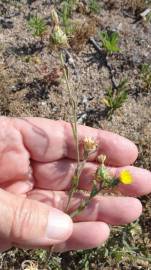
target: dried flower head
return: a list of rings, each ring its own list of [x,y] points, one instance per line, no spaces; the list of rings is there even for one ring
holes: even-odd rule
[[[98,162],[104,165],[105,162],[107,157],[105,157],[107,156],[102,154],[98,156]]]
[[[131,174],[128,170],[122,170],[120,173],[119,177],[119,181],[123,184],[127,185],[132,183],[133,182],[133,178]]]
[[[87,152],[92,152],[96,151],[97,147],[96,141],[90,137],[85,137],[84,142],[83,140],[84,146],[84,150]]]
[[[55,25],[59,25],[59,20],[58,15],[55,9],[53,7],[51,10],[50,16],[53,24]]]
[[[68,39],[66,35],[62,30],[59,25],[56,25],[54,28],[52,35],[52,39],[54,43],[54,44],[64,46],[66,46],[64,47],[68,46]]]

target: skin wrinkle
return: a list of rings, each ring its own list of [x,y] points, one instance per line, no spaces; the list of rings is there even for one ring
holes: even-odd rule
[[[78,216],[74,218],[74,222],[89,221],[102,221],[110,224],[117,225],[126,224],[133,221],[133,216],[136,215],[135,220],[139,214],[140,215],[142,211],[142,207],[139,201],[133,198],[120,196],[119,197],[109,196],[98,196],[94,197],[88,206]],[[44,190],[35,190],[28,193],[28,197],[34,200],[38,200],[46,203],[48,206],[53,207],[54,205],[61,210],[64,211],[67,202],[68,196],[67,192],[52,192]],[[80,193],[75,194],[71,201],[69,212],[70,213],[77,209],[82,199],[86,198],[87,194],[82,192],[78,192]],[[129,216],[127,215],[127,211],[129,211]],[[60,195],[60,200],[59,198]]]
[[[86,222],[82,223],[81,222],[74,224],[73,231],[74,229],[74,233],[73,236],[63,243],[56,245],[55,251],[61,252],[63,251],[72,250],[83,249],[87,248],[87,240],[89,234],[90,243],[89,248],[93,248],[97,246],[99,246],[105,241],[106,241],[109,236],[110,230],[108,225],[103,222]],[[85,230],[83,231],[82,231],[82,227],[84,226]],[[93,227],[93,231],[92,229]]]
[[[67,158],[68,156],[69,150],[70,148],[69,147],[68,140],[70,140],[68,136],[64,135],[67,134],[67,130],[69,130],[67,128],[68,124],[66,122],[62,121],[60,122],[62,122],[63,130],[64,143],[64,147],[63,147],[65,152],[64,153],[64,157]]]
[[[16,204],[16,208],[14,212],[14,215],[11,228],[11,232],[10,236],[14,238],[13,239],[15,238],[15,241],[17,244],[18,240],[22,239],[23,234],[22,231],[24,227],[26,219],[28,219],[28,215],[31,213],[27,213],[30,211],[27,210],[25,214],[25,210],[27,208],[23,206],[26,205],[26,200],[27,202],[26,196],[25,198],[23,197],[20,204],[17,205]],[[18,225],[16,229],[16,224],[19,224],[19,228]],[[24,209],[24,212],[22,212],[22,209]],[[17,206],[19,205],[19,207]]]
[[[63,175],[63,179],[57,179],[60,181],[57,181],[62,183],[58,183],[59,189],[63,190],[65,188],[61,187],[67,185],[69,189],[71,186],[71,177],[72,179],[71,175],[72,171],[74,172],[76,167],[73,162],[69,163],[67,163],[63,166],[60,166],[60,163],[56,162],[56,167],[55,165],[56,171],[57,174],[58,172],[59,171],[64,174],[64,171],[67,170],[66,173],[66,175]],[[56,189],[56,184],[55,186],[55,191]],[[57,180],[56,178],[55,180]],[[68,180],[68,184],[67,182]],[[55,176],[55,173],[54,174]]]
[[[76,159],[70,156],[72,155],[69,153],[73,152],[73,150],[69,142],[72,142],[70,141],[74,139],[73,137],[71,124],[69,129],[69,123],[63,122],[64,131],[63,135],[64,134],[65,150],[65,157],[68,157],[69,155],[70,159],[74,159],[72,160]]]
[[[20,204],[19,202],[16,206],[16,210],[14,212],[14,216],[12,224],[11,235],[13,237],[13,241],[15,238],[15,247],[17,243],[18,244],[26,245],[26,240],[28,245],[29,238],[30,239],[32,239],[32,236],[37,234],[38,225],[40,225],[38,223],[40,219],[44,218],[43,214],[40,218],[39,213],[39,212],[34,201],[32,200],[27,200],[27,198],[26,197],[22,197],[20,200]],[[40,229],[39,234],[42,235],[44,230],[45,230],[45,226],[46,224],[44,220],[43,225]],[[48,211],[47,207],[46,206],[45,211]],[[19,224],[19,226],[16,226],[16,224]],[[27,236],[28,233],[28,238]],[[31,243],[32,245],[32,240]]]
[[[51,180],[51,189],[53,190],[57,190],[57,187],[61,190],[69,189],[71,186],[71,179],[74,174],[74,173],[76,166],[76,162],[69,162],[69,160],[68,159],[64,159],[62,163],[62,160],[44,164],[39,163],[35,162],[32,162],[33,170],[33,175],[36,181],[38,187],[43,186],[43,179],[45,180],[45,186],[46,190],[48,188],[49,190],[50,182]],[[57,175],[59,171],[60,176],[58,179]],[[50,174],[49,175],[49,170],[52,173]],[[45,175],[43,178],[43,172]]]
[[[151,190],[150,172],[144,169],[135,167],[133,166],[128,166],[120,167],[118,168],[109,166],[107,168],[113,177],[118,177],[121,170],[125,169],[130,171],[133,177],[133,182],[130,186],[128,185],[119,184],[118,189],[115,190],[116,194],[119,190],[123,195],[130,196],[135,196],[134,197],[146,194],[147,190]],[[33,168],[36,172],[37,181],[36,184],[36,188],[45,188],[47,185],[47,189],[60,190],[60,186],[61,184],[61,189],[66,190],[68,190],[68,184],[74,173],[74,169],[73,167],[73,171],[71,167],[70,176],[69,174],[67,179],[66,172],[65,170],[63,175],[61,172],[56,173],[55,177],[53,176],[54,172],[53,167],[53,161],[52,163],[42,164],[43,171],[42,169],[41,171],[41,166],[39,166],[39,163],[35,162],[34,161]],[[97,163],[87,162],[84,168],[80,177],[79,188],[79,189],[86,190],[91,190],[92,186],[92,181],[97,168]],[[72,160],[71,161],[66,159],[66,162],[73,163],[75,167],[77,163]],[[60,160],[58,164],[64,163],[64,160]],[[47,168],[48,166],[49,170],[48,172]],[[69,167],[68,165],[67,168]]]
[[[7,137],[7,135],[11,136],[10,135],[7,128],[8,122],[7,123],[4,118],[4,121],[1,121],[1,131],[0,135],[1,141],[0,147],[1,155],[2,158],[2,155],[10,149],[10,143],[9,145],[4,143],[6,141]],[[13,151],[13,147],[11,144],[11,148]],[[13,138],[12,136],[11,139]],[[11,124],[10,125],[11,127]],[[16,148],[15,149],[16,151]]]
[[[51,194],[49,191],[40,189],[34,190],[35,191],[30,191],[27,193],[27,197],[30,198],[34,199],[32,200],[37,200],[41,202],[45,203],[52,207],[59,209],[63,211],[66,207],[68,200],[68,194],[69,193],[60,191],[56,193],[55,191],[51,191]],[[81,198],[83,198],[82,194],[78,193],[80,194],[75,195],[74,198],[73,200],[72,198],[72,207],[68,210],[70,211],[75,210],[79,205]],[[77,200],[74,199],[77,197]]]
[[[20,128],[24,138],[24,143],[26,147],[31,154],[33,162],[34,161],[38,161],[42,163],[44,162],[44,163],[46,162],[41,159],[43,158],[37,158],[36,160],[35,156],[39,157],[40,156],[42,155],[45,159],[45,156],[47,156],[47,150],[49,155],[51,145],[50,136],[42,129],[25,118],[17,118],[26,122],[27,122],[27,124],[31,125],[34,132],[36,134],[41,136],[41,138],[36,138],[37,142],[39,139],[39,142],[44,141],[40,139],[43,137],[46,141],[45,146],[39,144],[40,146],[39,148],[44,149],[40,155],[37,151],[36,153],[36,147],[34,150],[34,158],[33,155],[32,150],[33,146],[28,146],[29,143],[27,143],[26,144],[25,139],[27,135],[24,135],[24,132],[22,127]],[[66,127],[68,127],[69,123],[65,123],[67,122],[61,120],[55,121],[50,120],[50,123],[54,122],[61,123],[59,130],[59,134],[64,135],[64,140],[61,139],[62,142],[63,140],[63,145],[61,145],[62,156],[60,159],[67,157],[68,153],[67,149],[68,143],[66,140],[66,136],[65,135],[66,131]],[[56,156],[56,160],[59,160],[58,156],[57,158]],[[53,149],[54,144],[53,142],[52,147]],[[55,159],[52,160],[55,161]],[[61,137],[63,137],[62,135]],[[53,139],[54,141],[54,138]],[[57,139],[56,140],[57,142]]]
[[[110,164],[112,159],[111,160],[112,152],[111,154],[109,150],[109,153],[105,153],[107,152],[103,150],[108,148],[106,146],[106,141],[105,134],[104,136],[102,132],[102,136],[101,134],[102,138],[101,137],[102,143],[101,145],[101,143],[99,144],[97,143],[98,146],[96,152],[97,156],[101,155],[105,155],[106,157],[106,159],[105,164],[108,165]],[[96,142],[100,141],[99,129],[98,128],[96,138]],[[113,145],[115,142],[115,140],[117,144],[117,138],[115,138],[113,139],[112,140]],[[102,146],[103,144],[103,148]],[[110,163],[109,161],[110,159]]]
[[[36,180],[36,186],[40,188],[42,186],[43,188],[43,182],[45,182],[45,188],[50,188],[53,190],[69,190],[71,186],[71,180],[74,174],[77,163],[73,160],[69,161],[68,159],[61,159],[63,160],[53,162],[51,163],[41,164],[37,162],[33,162],[32,164],[34,171],[34,176]],[[85,185],[84,189],[88,189],[92,188],[92,181],[94,178],[98,165],[97,163],[94,163],[95,166],[92,167],[90,162],[87,162],[84,167],[82,171],[80,176],[79,187],[81,189],[83,189],[84,184]],[[115,174],[114,169],[110,167],[109,168],[111,171],[111,173],[113,169],[113,174]],[[48,174],[50,170],[51,174]]]
[[[69,137],[65,136],[65,135],[67,131],[67,125],[69,124],[64,121],[60,120],[58,121],[62,124],[63,130],[63,139],[64,143],[63,148],[64,157],[61,158],[67,158],[68,157],[68,153],[69,149],[68,150],[68,145],[67,138]]]
[[[13,208],[14,204],[12,202],[11,206],[13,206],[10,208],[7,201],[5,197],[6,192],[4,190],[0,189],[0,205],[1,203],[0,211],[0,215],[1,219],[0,224],[0,231],[1,237],[7,238],[11,243],[11,237],[10,239],[11,233],[11,226],[8,226],[10,225],[6,223],[8,220],[12,222],[13,222]],[[11,196],[10,199],[11,201]]]
[[[22,137],[20,133],[16,128],[14,124],[13,118],[11,118],[1,117],[0,143],[0,164],[1,168],[0,173],[1,182],[7,181],[11,181],[13,179],[23,180],[28,177],[28,170],[29,154],[26,149],[26,148],[23,147],[22,141]],[[21,157],[23,158],[23,163],[24,165],[21,171]],[[6,162],[7,166],[5,164]]]
[[[44,149],[42,154],[45,156],[48,148],[49,143],[49,139],[46,133],[47,132],[45,132],[40,128],[35,125],[25,118],[18,118],[18,119],[26,122],[32,129],[34,133],[42,137],[46,142],[44,147],[41,147],[41,152],[43,148]],[[24,137],[24,135],[22,134],[25,147],[30,151],[28,148],[29,148],[25,142]],[[33,157],[32,159],[34,160]]]
[[[77,221],[78,221],[79,217],[83,215],[84,212],[84,215],[89,217],[89,215],[91,214],[92,219],[97,221],[98,220],[100,219],[99,214],[101,206],[101,202],[102,198],[98,196],[99,197],[93,198],[92,202],[89,203],[89,204],[81,213],[77,218],[75,216],[74,220]],[[89,219],[88,217],[88,222],[89,220]]]
[[[22,225],[20,226],[25,226],[24,230],[19,232],[23,235],[25,245],[38,247],[42,244],[46,246],[50,243],[41,241],[38,225],[45,221],[45,214],[41,213],[45,207],[49,210],[51,210],[50,203],[55,204],[56,208],[62,205],[64,211],[66,205],[67,195],[69,193],[58,193],[53,190],[52,197],[52,203],[49,199],[49,193],[51,195],[51,180],[53,183],[54,178],[53,174],[57,173],[55,168],[53,168],[53,161],[61,163],[63,162],[62,158],[64,155],[63,150],[68,154],[65,147],[70,145],[72,151],[68,148],[70,154],[68,160],[69,164],[72,163],[76,163],[76,152],[70,124],[65,124],[62,122],[55,122],[48,119],[36,118],[29,118],[29,121],[34,125],[41,128],[48,137],[50,137],[49,145],[44,158],[43,151],[45,147],[45,136],[41,135],[39,131],[33,130],[33,127],[26,122],[19,119],[18,120],[14,119],[14,126],[16,130],[16,140],[23,151],[19,157],[15,158],[18,163],[18,169],[22,170],[27,165],[28,165],[25,159],[25,146],[22,141],[20,142],[19,138],[23,138],[23,134],[26,144],[28,145],[32,155],[37,158],[37,161],[41,162],[45,172],[45,164],[52,164],[52,170],[48,168],[46,176],[48,180],[47,184],[50,186],[45,197],[45,175],[41,174],[40,178],[41,186],[44,190],[42,193],[43,206],[42,208],[38,206],[38,200],[40,200],[40,192],[43,190],[33,188],[30,194],[32,195],[26,198],[32,200],[32,204],[25,205],[33,214],[29,215],[29,220],[27,215],[27,219],[22,217],[25,221],[25,223],[21,221]],[[141,214],[141,207],[140,202],[127,198],[122,199],[122,197],[115,199],[110,197],[105,200],[103,196],[101,201],[98,197],[99,202],[92,202],[88,210],[86,210],[75,224],[79,226],[81,221],[81,226],[78,230],[73,232],[73,234],[70,238],[67,249],[71,247],[76,248],[78,247],[78,243],[80,243],[79,249],[82,245],[81,242],[83,238],[85,243],[85,248],[90,247],[92,243],[95,247],[100,242],[99,235],[101,240],[104,234],[103,227],[99,226],[99,222],[92,219],[103,219],[109,223],[118,225],[133,221]],[[136,155],[136,151],[132,144],[127,141],[119,142],[124,139],[104,131],[95,130],[85,127],[79,127],[80,141],[86,136],[99,140],[100,144],[99,152],[103,149],[111,161],[111,166],[116,163],[119,167],[128,165],[134,158]],[[150,175],[146,175],[146,173],[132,167],[132,175],[134,173],[134,187],[127,189],[127,196],[132,192],[138,194],[142,191],[142,195],[147,194],[151,187],[151,185],[149,185]],[[84,181],[83,189],[86,189],[87,185],[91,179],[90,175],[92,171],[90,171],[83,175]],[[60,171],[55,177],[58,178],[60,174],[60,184],[63,178],[64,184],[68,182],[65,169],[63,166],[64,174],[61,175],[61,166]],[[13,209],[12,202],[11,191],[6,192],[8,209],[9,208]],[[96,160],[96,156],[93,157],[95,158],[86,164],[93,170],[93,165],[95,168],[94,159]],[[4,212],[4,218],[2,218],[1,223],[5,222],[6,227],[10,223]],[[72,202],[71,208],[76,206],[80,200],[76,197]],[[15,205],[14,209],[16,210],[16,204],[18,205],[20,201],[17,194],[14,201]],[[87,220],[89,224],[86,231],[85,224]],[[19,190],[17,180],[16,182],[16,191]],[[22,238],[18,245],[23,246]],[[59,188],[59,182],[56,183],[56,188]],[[23,196],[27,197],[28,189]],[[83,195],[87,196],[88,192],[83,192]],[[45,229],[45,223],[41,225]],[[81,184],[80,188],[82,189],[82,179],[81,180]],[[68,169],[69,169],[67,165],[67,174],[69,173]],[[15,133],[13,128],[13,132],[15,139]],[[38,168],[33,167],[33,171]],[[38,192],[37,199],[36,198],[36,192]],[[66,144],[64,141],[64,136],[66,140]],[[113,150],[112,147],[112,139],[113,141]],[[70,140],[65,136],[69,136]],[[16,242],[14,238],[12,242]],[[5,119],[8,124],[7,118]],[[47,196],[48,198],[48,205],[47,202]],[[9,124],[10,129],[12,128]],[[10,211],[8,210],[6,214]]]
[[[137,153],[136,146],[128,140],[126,139],[123,140],[119,135],[112,134],[112,133],[97,129],[93,129],[89,127],[85,127],[80,125],[78,127],[79,139],[81,143],[85,137],[85,136],[94,138],[95,140],[97,136],[101,146],[100,151],[108,156],[108,158],[110,165],[129,165],[129,161],[131,163],[136,159]],[[76,154],[75,145],[73,137],[72,130],[70,123],[66,123],[62,121],[54,121],[47,119],[35,118],[35,120],[32,118],[28,119],[34,124],[39,127],[39,122],[41,119],[41,128],[44,129],[48,137],[51,136],[51,130],[54,130],[51,140],[53,152],[51,156],[51,146],[49,142],[48,146],[48,150],[44,159],[46,162],[60,159],[68,155],[68,158],[72,159],[76,159]],[[29,127],[23,126],[18,124],[18,128],[23,132],[26,144],[31,151],[32,159],[43,162],[43,159],[38,151],[39,147],[45,147],[41,138],[39,136],[40,143],[37,142],[38,138],[30,133]],[[121,152],[125,150],[125,158],[121,160]],[[89,160],[93,160],[96,159],[96,155],[94,153]],[[58,149],[56,153],[55,152],[54,142],[58,145]],[[129,155],[129,149],[132,150],[133,154]],[[117,156],[115,152],[116,147],[117,149]],[[31,145],[31,140],[33,140],[33,145]],[[29,143],[27,140],[27,135],[29,139]],[[112,140],[113,142],[113,148],[112,145]],[[127,149],[127,144],[129,146]],[[37,139],[35,142],[35,138]]]
[[[22,140],[22,144],[24,145],[24,150],[25,148],[26,152],[28,152],[28,155],[29,157],[27,161],[28,163],[28,171],[25,175],[26,178],[31,180],[32,178],[32,168],[30,162],[30,153],[31,152],[27,151],[27,148],[25,147],[22,134],[19,132],[21,136]],[[15,128],[16,128],[14,118],[11,118],[11,120]]]

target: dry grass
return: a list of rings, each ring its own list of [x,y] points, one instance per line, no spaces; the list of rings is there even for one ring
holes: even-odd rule
[[[86,43],[90,37],[95,35],[96,31],[96,22],[95,18],[90,18],[92,19],[84,20],[85,21],[81,20],[75,21],[75,25],[76,25],[74,34],[72,38],[70,40],[70,45],[74,51],[78,52],[82,50],[84,47]]]
[[[97,22],[85,9],[87,1],[81,6],[81,10],[74,11],[70,19],[76,26],[76,30],[70,40],[71,47],[70,52],[74,59],[76,67],[80,72],[80,76],[81,82],[79,92],[79,115],[85,115],[84,124],[96,127],[102,127],[111,131],[119,133],[134,141],[139,147],[139,157],[135,165],[151,169],[150,155],[151,151],[151,123],[149,123],[150,115],[150,91],[144,91],[141,81],[137,79],[140,70],[135,63],[137,59],[141,64],[150,61],[150,56],[148,52],[148,45],[150,41],[149,34],[144,29],[141,24],[131,24],[132,20],[124,16],[120,9],[121,5],[130,13],[136,15],[146,7],[145,1],[137,0],[102,0],[103,4],[101,16],[97,16],[101,22]],[[27,4],[22,4],[20,0],[20,14],[11,18],[14,23],[14,29],[2,29],[4,47],[0,48],[0,58],[6,61],[7,66],[0,65],[0,114],[19,117],[24,116],[36,116],[59,119],[64,115],[63,107],[64,95],[61,78],[62,78],[62,70],[54,68],[58,65],[58,52],[53,50],[51,54],[46,41],[45,47],[40,52],[36,50],[35,54],[29,54],[30,44],[32,44],[32,49],[36,42],[25,27],[25,18],[22,14],[28,15]],[[123,227],[113,228],[111,237],[105,245],[99,248],[86,251],[70,252],[59,255],[54,255],[48,264],[47,269],[56,270],[131,270],[151,270],[151,235],[150,231],[151,217],[151,200],[149,195],[141,199],[144,207],[144,211],[139,221]],[[100,57],[97,56],[91,45],[85,45],[90,36],[94,35],[98,24],[98,30],[103,29],[116,27],[122,22],[123,26],[123,30],[120,37],[123,48],[121,55],[121,61],[116,54],[108,59],[113,66],[117,80],[128,76],[130,84],[130,90],[128,102],[124,103],[122,108],[115,112],[111,121],[108,120],[100,101],[100,100],[110,83],[105,67],[98,70],[98,64],[100,64]],[[38,268],[38,270],[44,269],[46,258],[46,251],[42,250],[24,250],[13,248],[12,250],[0,254],[0,269],[7,269],[11,270],[24,268],[24,270]],[[50,13],[49,7],[45,6],[48,1],[40,0],[32,1],[32,8],[36,10],[43,16],[45,11],[49,19]],[[39,57],[42,63],[24,62],[22,57],[16,55],[19,49],[23,50],[24,57]],[[27,87],[17,91],[10,90],[20,82],[26,82],[25,77],[27,80]],[[10,2],[12,2],[11,7],[16,1],[3,1],[6,11],[9,15]],[[48,90],[48,94],[47,98],[41,95],[42,89]],[[10,45],[18,49],[14,52],[9,50]],[[24,36],[27,43],[24,50]],[[90,63],[92,53],[94,62]],[[46,65],[47,69],[45,73],[43,69]],[[52,87],[46,87],[51,84],[55,85]],[[80,53],[76,55],[73,50]],[[38,73],[37,68],[38,66],[40,70]],[[59,5],[60,1],[55,1]],[[50,26],[51,33],[51,23],[49,20]],[[140,42],[134,42],[139,39]],[[73,79],[73,86],[75,82]]]
[[[127,7],[127,8],[132,10],[134,14],[137,13],[138,13],[144,10],[146,6],[146,1],[144,0],[124,0],[122,4],[123,6]]]

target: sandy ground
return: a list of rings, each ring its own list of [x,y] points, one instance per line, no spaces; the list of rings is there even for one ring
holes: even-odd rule
[[[99,19],[97,26],[97,31],[108,29],[112,31],[118,31],[120,38],[120,46],[121,50],[118,55],[108,56],[108,61],[111,65],[114,78],[117,83],[124,78],[128,78],[128,98],[121,108],[114,112],[110,121],[107,117],[105,106],[101,103],[106,90],[111,84],[108,71],[105,66],[100,66],[100,59],[94,48],[90,43],[84,44],[83,48],[77,54],[71,47],[69,50],[72,55],[75,62],[75,66],[79,73],[78,98],[78,122],[82,124],[113,131],[127,137],[135,142],[139,149],[139,157],[135,165],[151,169],[151,89],[145,89],[140,74],[140,66],[145,63],[151,64],[151,30],[150,23],[135,20],[135,15],[137,10],[129,8],[130,4],[125,3],[125,8],[121,8],[120,1],[111,5],[112,1],[104,1],[104,5],[98,15]],[[52,119],[63,119],[65,114],[65,110],[64,106],[65,98],[64,86],[61,80],[53,82],[49,80],[45,80],[45,77],[52,72],[54,67],[58,68],[60,64],[60,60],[58,56],[58,51],[52,51],[49,45],[49,37],[51,29],[50,10],[50,1],[38,1],[4,1],[0,2],[0,110],[1,115],[6,115],[19,117],[24,116],[37,116],[46,117]],[[48,31],[42,43],[39,38],[33,37],[28,25],[27,20],[31,14],[37,14],[46,20]],[[143,232],[142,239],[147,235],[151,241],[148,224],[151,222],[150,201],[150,197],[142,199],[146,206],[143,217],[140,221]],[[70,82],[72,88],[76,83],[76,78],[72,69],[70,71]],[[90,15],[85,15],[74,12],[73,18],[80,17],[88,21]],[[130,267],[121,269],[135,269]],[[96,33],[96,41],[99,37]]]

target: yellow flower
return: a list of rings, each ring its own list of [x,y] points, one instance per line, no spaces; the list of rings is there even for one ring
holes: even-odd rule
[[[96,140],[94,140],[90,137],[86,137],[84,140],[84,150],[87,152],[96,151],[97,145],[95,141]]]
[[[128,170],[122,170],[120,173],[119,177],[119,181],[123,184],[127,185],[132,183],[133,182],[133,178],[131,174]]]

